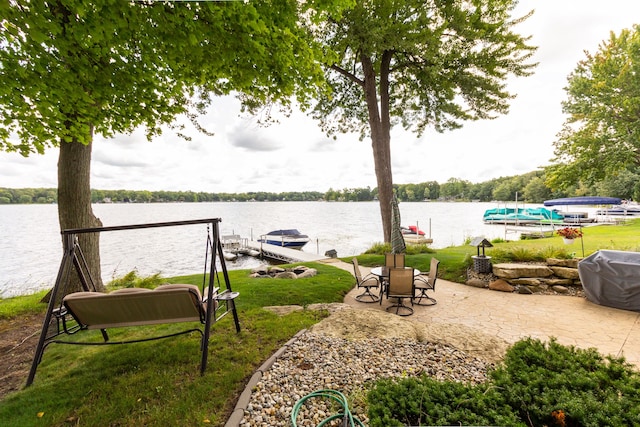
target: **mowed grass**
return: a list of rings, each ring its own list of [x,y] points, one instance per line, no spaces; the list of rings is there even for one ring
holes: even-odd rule
[[[582,248],[584,244],[584,257],[588,256],[598,250],[607,250],[636,251],[640,250],[640,218],[629,220],[617,225],[606,224],[581,227],[584,235],[582,239],[578,238],[571,244],[565,245],[560,236],[554,235],[554,237],[538,239],[520,240],[511,242],[501,243],[494,248],[487,249],[487,255],[491,255],[491,253],[497,249],[503,249],[511,250],[515,248],[522,248],[534,251],[544,251],[550,248],[560,249],[571,256],[578,257],[583,257]]]
[[[640,252],[640,218],[629,220],[617,225],[590,225],[582,228],[583,238],[576,239],[572,244],[566,245],[560,236],[522,240],[501,240],[492,242],[493,247],[485,248],[485,255],[492,257],[492,263],[542,261],[550,257],[561,258],[581,258],[586,257],[599,250],[614,250]],[[406,257],[406,265],[428,272],[431,258],[435,257],[441,261],[438,273],[440,278],[460,283],[465,283],[467,268],[473,264],[472,256],[478,254],[478,249],[472,245],[467,244],[459,246],[453,246],[425,253],[412,254],[408,253]],[[360,265],[367,266],[381,265],[384,261],[382,253],[391,249],[388,244],[385,249],[382,245],[378,253],[362,254],[357,257]],[[351,258],[343,258],[345,262],[350,262]],[[469,241],[476,236],[469,236]]]
[[[349,272],[323,264],[307,263],[319,271],[317,277],[295,280],[269,279],[249,279],[247,271],[229,271],[233,289],[240,292],[237,303],[242,331],[236,335],[230,315],[213,326],[208,367],[205,376],[199,376],[199,335],[191,334],[165,340],[128,345],[103,347],[51,345],[46,351],[32,386],[8,396],[0,402],[0,426],[26,426],[111,425],[128,426],[203,425],[222,426],[249,378],[262,363],[296,333],[321,320],[328,313],[304,311],[278,316],[262,309],[266,306],[279,305],[342,302],[345,294],[354,287],[354,279]],[[584,227],[584,238],[566,246],[558,236],[543,239],[494,242],[494,247],[485,249],[494,262],[513,262],[543,259],[548,256],[563,257],[582,257],[582,242],[585,257],[599,249],[640,251],[640,219],[615,226]],[[433,256],[441,260],[439,276],[450,281],[463,282],[477,249],[469,244],[407,255],[407,265],[426,271]],[[0,300],[0,318],[44,311],[39,295]],[[179,324],[111,330],[111,340],[138,338],[179,331],[189,324]],[[384,248],[379,253],[358,255],[360,265],[373,266],[383,264]],[[202,276],[196,275],[168,279],[171,283],[202,284]],[[77,334],[78,339],[100,341],[99,331]]]
[[[263,306],[278,305],[342,302],[345,294],[354,286],[354,279],[349,272],[322,264],[308,263],[304,265],[318,269],[318,276],[294,280],[249,278],[247,271],[229,271],[233,290],[241,292],[237,302],[242,332],[236,335],[232,317],[227,316],[213,326],[209,349],[209,363],[205,375],[200,377],[199,368],[201,356],[199,334],[195,333],[157,341],[113,346],[78,346],[51,344],[45,352],[32,386],[8,396],[0,402],[1,426],[114,425],[129,426],[206,425],[223,426],[237,397],[252,374],[264,361],[295,334],[321,320],[328,313],[304,310],[281,317],[264,310]],[[176,332],[194,325],[180,324],[114,329],[109,331],[111,341],[141,338]],[[35,298],[20,297],[0,301],[0,311],[5,304],[26,313],[33,312]],[[100,342],[100,331],[85,331],[72,338],[85,341]],[[171,278],[172,283],[202,284],[202,275]],[[28,299],[27,303],[17,303],[22,298]]]

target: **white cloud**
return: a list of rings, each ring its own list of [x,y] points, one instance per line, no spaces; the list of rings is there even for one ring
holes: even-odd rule
[[[298,112],[280,119],[280,123],[266,128],[259,126],[256,119],[241,117],[238,102],[231,97],[217,99],[208,115],[199,119],[200,123],[216,135],[210,136],[196,133],[188,122],[186,128],[193,141],[182,140],[170,129],[149,143],[142,130],[108,140],[97,138],[94,144],[92,170],[92,189],[187,190],[212,192],[279,191],[325,191],[332,188],[376,187],[372,150],[369,139],[359,141],[357,135],[341,135],[335,141],[324,134],[313,120]],[[624,28],[630,28],[640,13],[640,2],[616,0],[607,2],[574,0],[548,1],[522,0],[515,10],[517,16],[531,9],[537,9],[530,19],[519,25],[519,32],[532,35],[532,43],[539,46],[534,59],[540,62],[533,76],[509,80],[509,89],[518,96],[512,101],[509,114],[494,120],[466,123],[462,129],[442,134],[429,130],[420,138],[399,128],[392,130],[392,155],[394,183],[433,181],[444,182],[453,177],[479,182],[498,177],[525,173],[547,164],[553,155],[553,142],[564,120],[560,109],[567,77],[587,51],[595,52],[602,41],[608,39],[610,31],[618,32]],[[34,155],[26,159],[16,153],[0,153],[0,187],[55,187],[57,183],[57,149],[42,155]]]

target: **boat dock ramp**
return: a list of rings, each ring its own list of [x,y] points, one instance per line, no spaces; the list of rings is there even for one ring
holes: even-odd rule
[[[232,260],[239,255],[246,255],[260,258],[264,258],[288,263],[303,262],[310,262],[324,260],[328,258],[327,256],[305,252],[299,250],[282,247],[271,244],[249,240],[238,235],[222,235],[221,240],[225,259]]]

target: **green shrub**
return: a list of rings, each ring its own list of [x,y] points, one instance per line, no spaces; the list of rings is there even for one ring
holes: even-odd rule
[[[518,246],[511,246],[513,247],[493,248],[490,253],[494,261],[503,262],[542,262],[549,258],[554,258],[567,259],[572,258],[572,254],[562,247],[553,246],[549,246],[538,248],[533,248]]]
[[[412,244],[410,245],[406,245],[405,253],[408,255],[414,255],[428,253],[433,253],[437,252],[426,244]],[[392,252],[392,248],[390,243],[376,243],[371,247],[364,252],[364,254],[372,254],[381,255]]]
[[[505,356],[504,364],[490,374],[493,382],[503,395],[508,403],[522,420],[530,420],[530,425],[558,425],[558,418],[562,418],[567,426],[640,426],[640,374],[621,358],[603,357],[594,349],[585,350],[560,345],[553,338],[548,344],[530,338],[518,342],[512,346]]]
[[[424,376],[420,378],[409,378],[401,380],[390,379],[379,381],[368,395],[369,406],[368,413],[371,427],[434,425],[485,425],[524,426],[494,389],[486,385],[470,386],[455,382],[441,382]]]
[[[415,245],[411,244],[413,245],[407,245],[406,248],[406,254],[409,255],[413,255],[429,253],[435,253],[436,251],[428,246],[427,244],[417,244]]]
[[[414,425],[492,425],[517,426],[640,426],[640,373],[621,358],[603,357],[595,349],[585,350],[560,345],[553,339],[548,343],[529,338],[518,342],[509,349],[502,364],[490,373],[487,383],[473,386],[452,382],[439,382],[428,377],[378,381],[368,395],[370,423],[371,427]]]
[[[568,259],[573,258],[576,252],[569,252],[564,246],[560,248],[556,246],[547,246],[539,249],[538,252],[543,259],[551,258]]]
[[[386,253],[390,253],[391,251],[391,244],[389,243],[375,243],[375,244],[365,251],[364,254],[372,254],[383,255]]]
[[[106,285],[111,289],[128,288],[145,288],[152,289],[166,282],[158,273],[147,277],[139,277],[134,269],[119,279],[115,278]]]

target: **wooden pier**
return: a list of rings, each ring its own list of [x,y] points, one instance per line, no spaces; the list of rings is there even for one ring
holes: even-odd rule
[[[300,250],[283,247],[261,242],[252,241],[245,242],[246,247],[259,252],[259,256],[270,259],[281,261],[288,263],[303,262],[312,262],[327,259],[327,257],[322,255],[304,252]]]
[[[251,241],[246,238],[242,238],[237,235],[230,235],[221,237],[223,249],[227,253],[248,255],[260,258],[266,258],[287,263],[306,262],[313,262],[327,259],[327,256],[305,252],[300,250],[283,247],[261,242]]]

